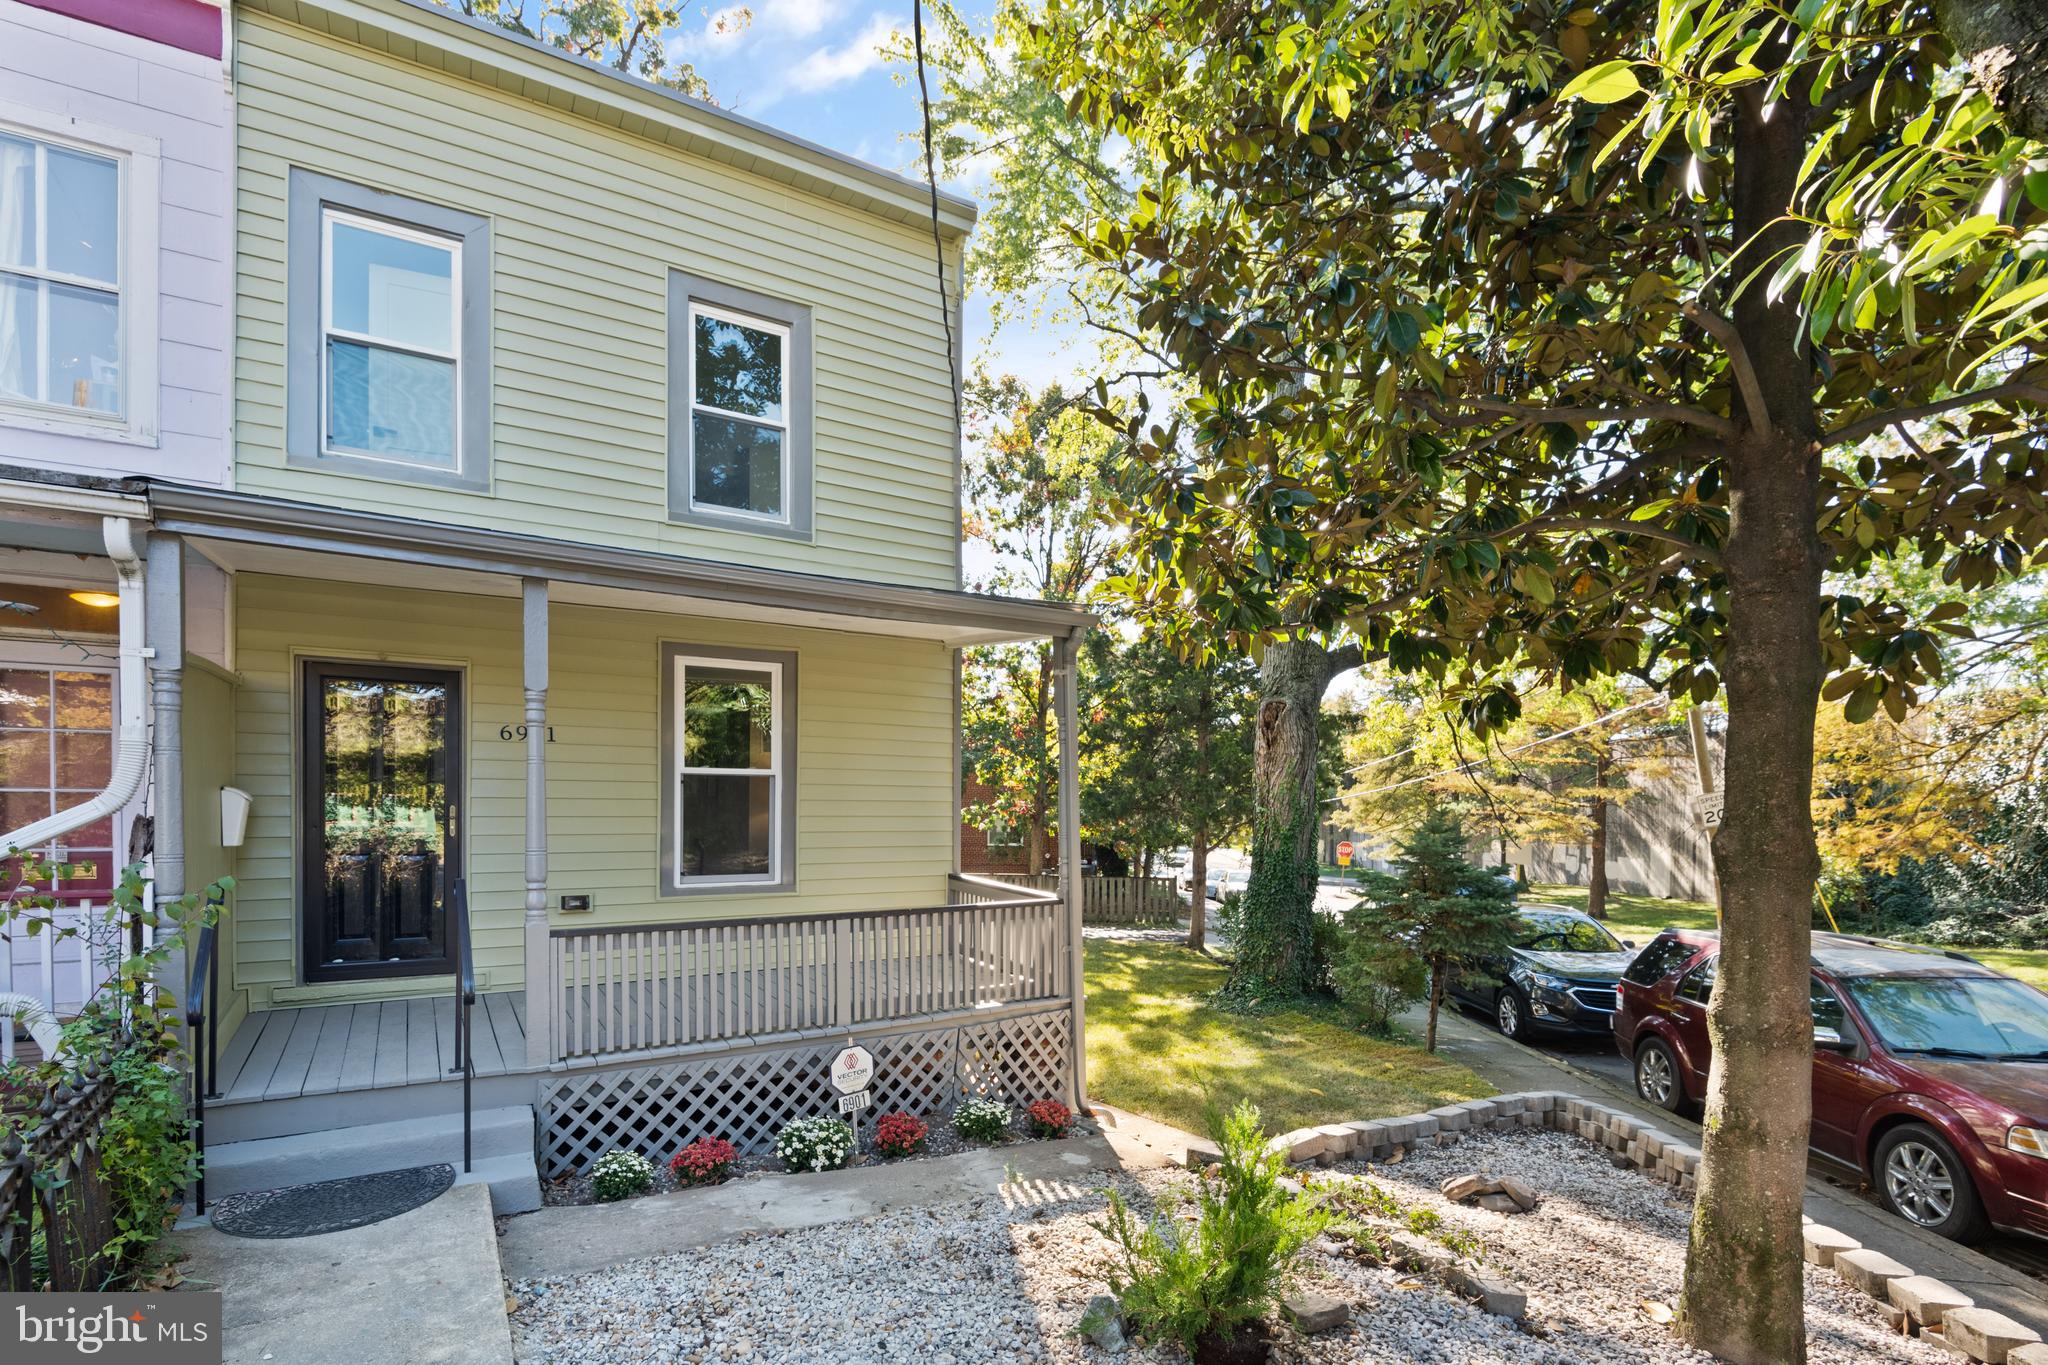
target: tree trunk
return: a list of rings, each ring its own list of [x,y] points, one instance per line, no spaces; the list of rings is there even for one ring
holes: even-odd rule
[[[1445,991],[1445,978],[1449,963],[1439,960],[1430,962],[1430,982],[1425,1041],[1425,1051],[1433,1055],[1437,1044],[1439,1014]]]
[[[1206,875],[1209,846],[1209,825],[1206,816],[1196,822],[1191,832],[1191,872],[1189,948],[1206,952]],[[1210,759],[1213,733],[1212,699],[1206,684],[1199,695],[1194,727],[1197,790],[1193,796],[1194,808],[1205,812],[1213,809],[1212,803]]]
[[[1251,866],[1226,994],[1245,1003],[1310,995],[1320,984],[1313,939],[1316,861],[1318,732],[1321,702],[1332,675],[1362,661],[1356,645],[1333,652],[1314,639],[1286,639],[1268,644],[1261,664],[1262,700],[1256,716]]]
[[[1595,795],[1592,799],[1590,816],[1591,822],[1587,914],[1596,919],[1605,919],[1609,885],[1607,863],[1609,808],[1610,804],[1604,795]],[[1603,751],[1596,759],[1594,777],[1596,789],[1605,790],[1609,776],[1609,759]]]
[[[1814,719],[1821,679],[1819,607],[1823,551],[1814,532],[1821,461],[1811,405],[1811,367],[1802,349],[1797,308],[1767,303],[1760,279],[1735,300],[1734,321],[1768,411],[1753,415],[1736,399],[1740,433],[1725,449],[1731,523],[1724,553],[1730,617],[1721,668],[1729,699],[1725,818],[1712,843],[1723,899],[1719,979],[1707,1013],[1712,1052],[1699,1179],[1680,1309],[1679,1334],[1693,1345],[1739,1364],[1804,1361],[1801,1220],[1811,1106],[1812,1038],[1808,988],[1812,894],[1819,867],[1810,807]],[[1754,245],[1735,259],[1730,278],[1746,275],[1749,261],[1797,249],[1804,231],[1787,215],[1806,140],[1806,111],[1795,93],[1767,116],[1754,94],[1745,93],[1736,110],[1732,240]]]
[[[1974,82],[1986,92],[2014,132],[2033,139],[2048,139],[2048,9],[2037,0],[1937,0],[1936,9],[1941,27],[1962,58],[1969,64]]]

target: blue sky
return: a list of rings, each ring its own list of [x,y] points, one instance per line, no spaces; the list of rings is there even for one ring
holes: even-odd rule
[[[919,102],[912,69],[885,61],[878,50],[898,31],[907,47],[911,23],[910,0],[884,6],[865,0],[757,0],[745,5],[701,0],[686,15],[684,32],[670,44],[673,56],[693,63],[721,105],[797,135],[897,172],[922,179]],[[966,355],[970,365],[984,360],[995,373],[1012,372],[1037,385],[1073,374],[1072,332],[1014,325],[992,332],[987,300],[969,295],[966,312]],[[945,188],[977,198],[977,185],[941,182]],[[752,22],[734,25],[729,15],[741,8],[752,9]]]

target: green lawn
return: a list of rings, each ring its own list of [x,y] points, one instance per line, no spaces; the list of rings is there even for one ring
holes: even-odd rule
[[[1427,1055],[1417,1044],[1376,1040],[1356,1030],[1344,1008],[1334,1005],[1248,1016],[1219,1011],[1208,1002],[1225,978],[1224,966],[1176,944],[1093,939],[1086,944],[1088,1089],[1093,1097],[1192,1132],[1203,1133],[1205,1104],[1231,1106],[1244,1097],[1258,1105],[1268,1131],[1280,1132],[1303,1126],[1409,1113],[1494,1093],[1494,1088],[1461,1065]]]
[[[1617,936],[1642,944],[1666,927],[1714,928],[1715,910],[1705,903],[1610,893],[1607,925]],[[2010,974],[2042,990],[2048,990],[2048,950],[1973,948],[1961,950],[1991,967]],[[1584,909],[1586,902],[1585,888],[1551,885],[1532,885],[1524,894],[1523,901],[1552,903]]]

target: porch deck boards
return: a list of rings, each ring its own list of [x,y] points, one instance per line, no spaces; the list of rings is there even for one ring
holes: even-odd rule
[[[274,1100],[449,1080],[455,1057],[455,1009],[452,997],[418,997],[414,999],[278,1009],[251,1014],[224,1047],[218,1059],[218,1092],[223,1102]],[[473,1061],[479,1078],[525,1071],[525,1033],[520,1003],[514,992],[482,995],[471,1012]]]

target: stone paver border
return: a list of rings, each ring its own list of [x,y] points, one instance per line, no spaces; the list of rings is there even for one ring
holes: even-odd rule
[[[1330,1166],[1346,1160],[1384,1161],[1416,1147],[1454,1145],[1465,1132],[1541,1128],[1570,1133],[1611,1152],[1615,1161],[1687,1193],[1696,1190],[1700,1149],[1622,1110],[1559,1090],[1508,1094],[1441,1107],[1425,1113],[1300,1129],[1272,1138],[1268,1146],[1292,1164]],[[2032,1329],[1990,1309],[1977,1307],[1969,1296],[1839,1232],[1809,1220],[1802,1229],[1805,1260],[1832,1272],[1885,1307],[1896,1325],[1983,1365],[2048,1365],[2048,1347]],[[1200,1165],[1216,1159],[1213,1149],[1197,1146],[1184,1153],[1185,1165]]]

